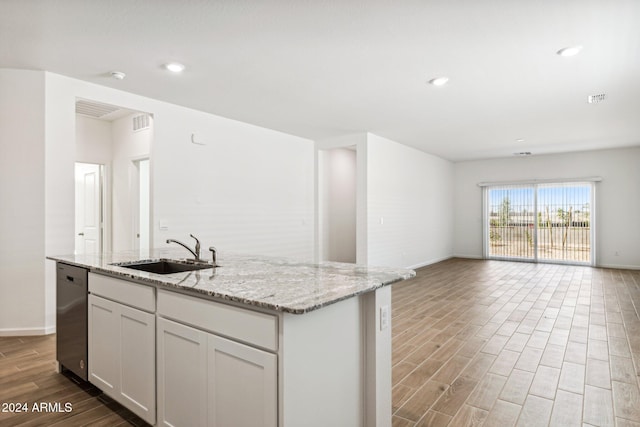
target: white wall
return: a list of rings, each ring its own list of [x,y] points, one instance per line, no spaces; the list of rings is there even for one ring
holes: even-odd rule
[[[151,147],[153,139],[153,118],[150,118],[150,128],[133,132],[132,118],[140,113],[134,113],[111,122],[112,148],[111,187],[112,185],[111,212],[112,250],[116,251],[131,250],[135,248],[134,231],[137,227],[137,196],[138,172],[133,161],[150,157]]]
[[[369,265],[408,267],[415,268],[436,262],[451,257],[453,252],[453,164],[437,157],[372,134],[368,134],[367,147],[367,161],[368,261]]]
[[[0,110],[2,119],[0,134],[2,145],[0,194],[1,208],[0,277],[0,333],[51,332],[55,324],[55,270],[53,261],[45,261],[45,255],[71,254],[74,247],[74,163],[76,159],[76,97],[154,113],[155,125],[152,152],[152,191],[154,214],[168,225],[168,231],[158,231],[156,222],[155,245],[164,246],[167,236],[187,241],[189,232],[201,237],[204,248],[215,244],[222,253],[228,250],[288,256],[309,259],[313,257],[314,169],[314,150],[312,141],[50,73],[19,70],[0,70]],[[190,144],[191,132],[198,132],[207,142],[206,146]]]
[[[210,246],[216,246],[219,251],[236,251],[293,257],[309,260],[313,259],[314,243],[314,146],[313,141],[179,107],[173,106],[169,109],[151,109],[155,113],[155,135],[152,150],[152,161],[154,221],[154,241],[157,246],[164,246],[167,237],[190,242],[190,232],[200,238],[204,252]],[[191,133],[196,133],[204,145],[192,144]],[[159,223],[166,225],[167,230],[159,229]]]
[[[45,243],[45,116],[44,96],[45,77],[43,72],[6,70],[0,68],[0,334],[40,334],[45,332],[45,295],[43,288],[45,273],[44,265]]]
[[[75,161],[77,162],[110,165],[113,156],[112,149],[112,123],[110,122],[79,115],[76,115],[76,154]]]
[[[356,153],[355,149],[336,148],[334,149],[320,151],[319,163],[321,170],[321,184],[319,198],[321,202],[321,229],[319,245],[322,251],[321,260],[356,263]]]
[[[52,254],[73,253],[75,238],[75,145],[75,98],[73,103],[63,102],[66,98],[65,88],[58,84],[59,76],[45,72],[44,104],[45,114],[45,178],[44,182],[45,194],[45,255]],[[55,287],[55,270],[53,262],[42,260],[45,264],[45,281],[43,285],[45,297],[45,330],[55,332],[55,302],[56,298]]]
[[[575,178],[597,176],[602,177],[602,182],[596,184],[596,224],[597,265],[604,266],[626,268],[640,268],[640,222],[637,217],[640,209],[640,148],[630,148],[554,155],[550,155],[455,163],[455,217],[454,252],[456,256],[477,258],[482,256],[482,204],[481,189],[476,185],[480,182]]]

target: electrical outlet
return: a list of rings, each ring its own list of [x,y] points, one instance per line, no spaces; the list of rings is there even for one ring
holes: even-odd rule
[[[389,305],[385,305],[380,307],[380,329],[381,331],[387,329],[389,326],[390,320]]]

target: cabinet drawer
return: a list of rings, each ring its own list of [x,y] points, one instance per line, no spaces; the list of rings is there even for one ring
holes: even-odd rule
[[[89,273],[89,292],[121,303],[130,306],[149,312],[154,313],[156,308],[154,292],[154,287],[93,273]]]
[[[277,316],[202,299],[168,291],[158,290],[157,306],[159,315],[209,331],[213,333],[269,350],[277,352],[278,344],[278,321]]]

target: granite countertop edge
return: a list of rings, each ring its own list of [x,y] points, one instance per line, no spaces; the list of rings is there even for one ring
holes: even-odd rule
[[[183,253],[172,250],[153,250],[144,254],[134,251],[119,252],[102,255],[74,255],[46,256],[47,259],[87,269],[92,272],[122,279],[155,286],[159,289],[173,290],[196,297],[203,296],[209,299],[227,301],[292,314],[305,314],[338,302],[367,293],[392,284],[415,277],[415,271],[401,268],[368,267],[355,264],[329,262],[313,263],[289,258],[234,254],[228,254],[219,258],[220,268],[163,275],[135,270],[112,264],[144,260],[171,259],[184,260]]]

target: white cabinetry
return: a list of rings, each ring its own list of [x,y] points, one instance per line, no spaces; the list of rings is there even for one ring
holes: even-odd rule
[[[209,334],[208,339],[207,376],[208,384],[207,388],[208,406],[208,426],[213,427],[236,426],[254,426],[275,427],[277,423],[277,358],[275,354],[270,353],[213,335]]]
[[[272,315],[240,309],[222,304],[168,292],[158,291],[158,316],[170,316],[182,323],[159,317],[157,326],[158,354],[158,416],[160,425],[173,426],[252,427],[256,426],[277,427],[277,354],[254,347],[255,339],[264,346],[277,346],[277,318]],[[235,335],[228,339],[210,332],[224,330],[231,325],[227,316],[245,321],[233,324]],[[256,337],[254,328],[267,333]],[[236,339],[254,344],[248,345],[236,341]],[[199,327],[186,326],[182,322]]]
[[[269,311],[221,302],[92,273],[89,273],[89,380],[110,396],[150,423],[165,426],[264,427],[391,426],[391,329],[380,320],[382,311],[390,306],[391,294],[389,287],[338,302],[302,315]]]
[[[206,397],[207,379],[205,374],[207,361],[207,334],[202,331],[158,317],[157,327],[158,395],[158,424],[164,426],[206,426],[207,413],[206,408]]]
[[[113,396],[119,387],[118,356],[120,344],[118,323],[119,319],[118,308],[119,304],[93,295],[89,295],[88,321],[89,371],[89,381],[100,388],[104,392]]]
[[[155,308],[154,288],[99,275],[90,274],[89,283],[90,294],[88,319],[89,325],[88,341],[89,351],[89,380],[105,393],[151,424],[155,424],[156,416],[155,347],[155,314],[138,308]],[[137,308],[120,303],[134,301],[138,303]]]

